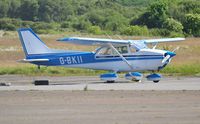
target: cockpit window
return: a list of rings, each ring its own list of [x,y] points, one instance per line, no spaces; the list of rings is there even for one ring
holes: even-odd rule
[[[107,56],[108,55],[113,56],[114,55],[118,55],[116,51],[109,47],[103,47],[99,48],[96,52],[96,55],[103,56]],[[118,51],[120,54],[128,54],[128,50],[127,46],[118,46],[116,47],[115,47]]]

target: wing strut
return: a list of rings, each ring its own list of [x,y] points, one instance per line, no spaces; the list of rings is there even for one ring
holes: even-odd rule
[[[110,43],[109,44],[109,45],[121,58],[130,68],[132,71],[133,69],[133,68],[129,62],[127,61],[125,57],[123,57],[123,55],[119,53],[117,49]]]

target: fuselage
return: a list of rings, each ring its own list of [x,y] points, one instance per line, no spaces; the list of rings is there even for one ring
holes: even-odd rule
[[[56,53],[41,54],[36,55],[32,55],[26,58],[29,59],[36,59],[34,58],[41,59],[49,59],[49,61],[47,62],[31,62],[34,64],[48,66],[60,66],[78,68],[84,68],[102,70],[106,70],[118,72],[142,71],[151,71],[158,70],[164,66],[162,62],[164,55],[167,52],[163,50],[147,49],[140,49],[142,50],[129,54],[124,54],[123,57],[131,64],[132,68],[129,67],[122,59],[119,55],[97,55],[96,53],[92,52],[84,52]]]

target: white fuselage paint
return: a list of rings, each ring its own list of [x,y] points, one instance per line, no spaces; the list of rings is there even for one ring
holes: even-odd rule
[[[131,70],[129,66],[123,61],[111,62],[107,62],[91,63],[87,64],[71,65],[64,65],[64,67],[82,68],[96,69],[99,70],[107,70],[124,72],[133,71],[139,71],[154,70],[158,70],[158,67],[162,65],[161,61],[163,60],[139,60],[141,61],[136,60],[132,60],[130,61],[129,61],[133,67],[134,70]],[[150,64],[147,64],[148,63]]]

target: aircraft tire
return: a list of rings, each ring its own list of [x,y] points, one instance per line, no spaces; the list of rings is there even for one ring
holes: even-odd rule
[[[136,82],[140,82],[140,80],[137,80],[133,79],[132,81]]]
[[[47,80],[35,80],[34,83],[34,85],[49,85],[49,81]]]
[[[106,83],[114,83],[116,81],[113,80],[111,81],[106,81]]]
[[[159,80],[155,80],[152,82],[157,83],[159,82]]]

